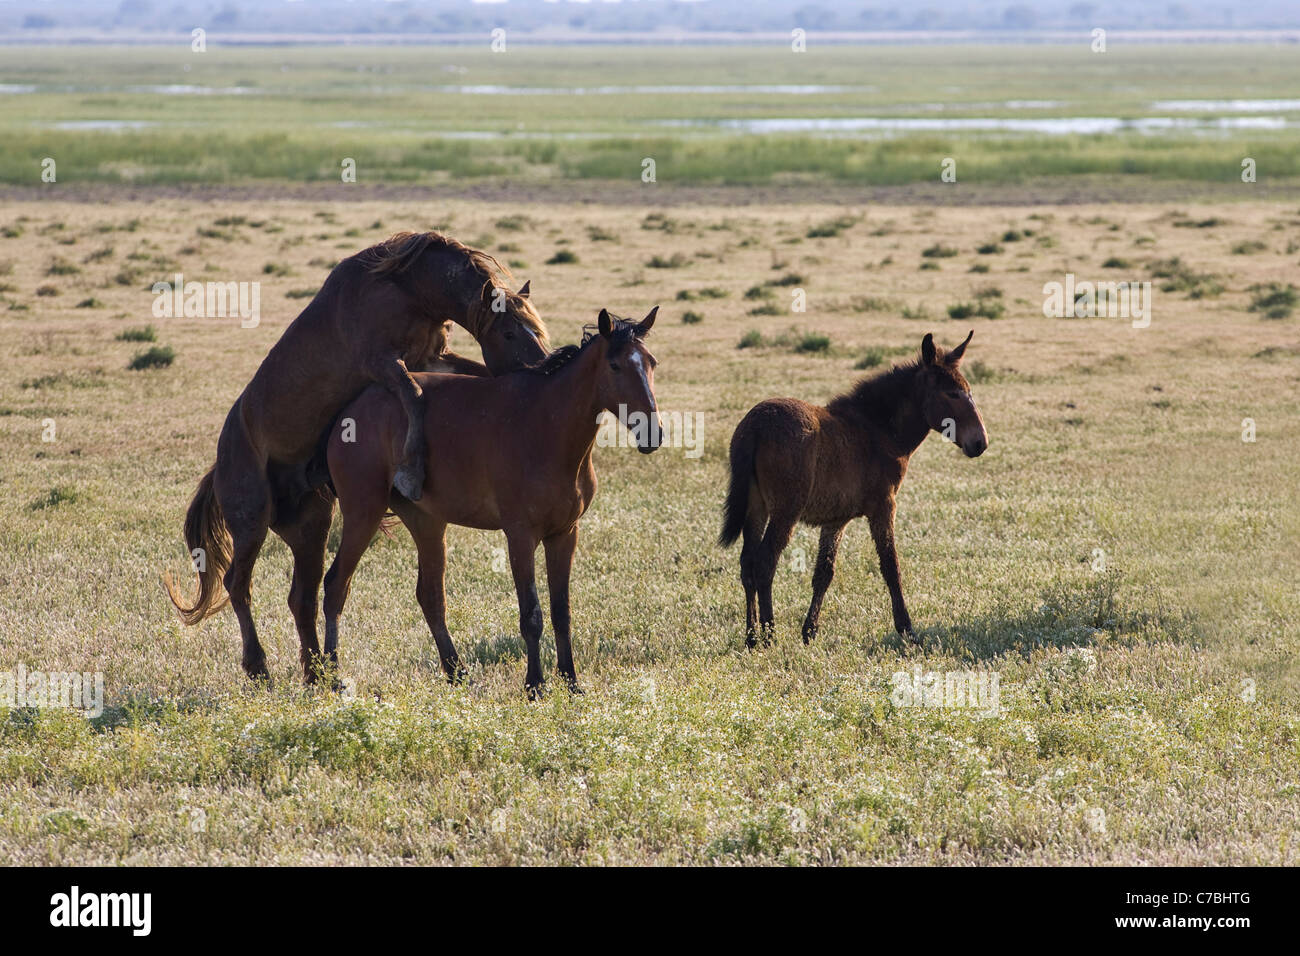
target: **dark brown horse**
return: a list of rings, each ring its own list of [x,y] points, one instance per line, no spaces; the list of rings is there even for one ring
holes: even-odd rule
[[[813,596],[802,630],[805,644],[816,636],[823,597],[830,584],[843,528],[852,518],[867,516],[890,599],[897,633],[915,638],[901,589],[894,535],[896,493],[906,472],[909,458],[933,429],[956,443],[968,457],[979,457],[988,446],[987,433],[959,364],[974,331],[961,345],[946,354],[928,333],[923,339],[920,359],[867,379],[823,408],[795,399],[771,399],[754,406],[737,427],[730,444],[730,485],[719,543],[728,547],[743,533],[740,574],[746,597],[746,636],[749,647],[756,645],[760,626],[766,639],[773,631],[772,584],[779,559],[798,521],[821,528],[819,550],[813,577]]]
[[[430,374],[416,376],[427,397],[424,426],[429,448],[424,493],[417,502],[390,492],[391,480],[403,449],[403,410],[389,391],[370,387],[342,413],[355,423],[354,441],[346,441],[342,429],[335,428],[328,444],[328,463],[344,520],[342,542],[325,580],[326,658],[337,664],[338,623],[355,569],[391,506],[415,539],[419,558],[417,596],[437,646],[444,672],[455,682],[463,672],[445,620],[445,531],[448,524],[505,532],[519,608],[520,630],[527,648],[527,689],[534,696],[544,684],[538,646],[544,624],[535,582],[534,555],[539,542],[544,546],[559,670],[571,689],[578,690],[570,639],[569,578],[581,519],[597,489],[592,457],[601,411],[626,413],[640,452],[650,453],[661,444],[653,386],[655,361],[641,341],[654,323],[657,307],[637,325],[600,312],[596,331],[588,333],[581,346],[565,346],[535,368],[492,379]]]
[[[249,606],[253,567],[269,528],[283,537],[294,555],[294,574],[289,603],[298,629],[304,673],[309,682],[315,678],[320,654],[316,631],[317,600],[334,497],[319,487],[324,481],[322,440],[342,408],[373,382],[383,386],[402,409],[403,448],[394,477],[402,494],[418,496],[423,480],[424,438],[421,388],[410,372],[434,361],[468,370],[479,366],[446,350],[446,319],[464,326],[481,345],[488,370],[497,373],[534,364],[549,352],[545,329],[527,298],[527,284],[517,295],[499,285],[496,259],[433,232],[400,234],[338,263],[308,307],[286,328],[230,411],[218,443],[216,465],[203,477],[186,516],[184,534],[198,573],[198,595],[190,603],[167,578],[168,593],[187,624],[197,623],[224,606],[223,586],[241,627],[243,668],[250,677],[265,677],[266,665]]]

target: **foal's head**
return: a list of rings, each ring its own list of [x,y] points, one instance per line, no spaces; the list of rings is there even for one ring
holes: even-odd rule
[[[955,442],[968,457],[979,457],[988,447],[987,433],[970,390],[969,384],[958,367],[973,334],[973,329],[964,342],[950,352],[935,344],[932,334],[926,333],[922,343],[919,373],[923,397],[922,408],[927,426]]]
[[[654,370],[658,362],[646,347],[643,340],[654,324],[657,312],[656,305],[639,324],[613,316],[603,308],[599,314],[597,328],[600,342],[593,342],[592,347],[603,349],[598,370],[597,400],[600,408],[618,416],[634,437],[639,451],[648,454],[660,447],[662,436],[654,392]]]
[[[477,317],[476,339],[481,348],[485,364],[494,376],[535,364],[545,358],[550,350],[546,330],[529,299],[529,282],[516,293],[487,281],[482,288],[478,305],[474,310]]]

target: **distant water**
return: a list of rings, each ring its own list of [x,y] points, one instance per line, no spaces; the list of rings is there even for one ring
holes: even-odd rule
[[[1172,100],[1158,101],[1152,104],[1152,109],[1207,112],[1283,112],[1300,110],[1300,99],[1242,99],[1220,100]]]
[[[999,117],[961,118],[864,117],[860,118],[783,118],[769,119],[671,120],[659,121],[664,126],[727,129],[759,134],[799,132],[848,133],[937,131],[994,131],[1056,135],[1107,135],[1125,132],[1157,133],[1166,131],[1264,130],[1284,129],[1289,125],[1283,117],[1226,117],[1210,119],[1151,117],[1128,119],[1113,117],[1003,118]]]

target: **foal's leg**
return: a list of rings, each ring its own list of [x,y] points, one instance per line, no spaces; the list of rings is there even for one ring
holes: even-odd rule
[[[802,632],[804,642],[809,643],[817,634],[823,598],[833,578],[836,558],[843,531],[847,521],[825,525],[821,529],[819,544],[819,551],[813,577],[813,594],[809,610],[804,623]]]
[[[338,622],[350,589],[350,582],[362,556],[370,545],[387,509],[387,490],[383,489],[381,494],[374,494],[368,500],[350,500],[344,508],[344,523],[341,543],[334,561],[325,576],[325,591],[324,608],[326,633],[324,653],[328,663],[337,666]]]
[[[740,557],[741,581],[745,593],[746,633],[746,645],[752,649],[757,643],[758,621],[758,578],[757,574],[758,554],[762,543],[764,526],[767,522],[766,510],[756,506],[754,499],[758,495],[751,491],[751,505],[742,529],[742,548]]]
[[[757,554],[756,569],[760,625],[765,641],[770,641],[774,633],[774,618],[772,602],[772,586],[781,555],[791,538],[799,511],[785,507],[772,513]]]
[[[269,676],[264,651],[258,639],[251,612],[251,583],[254,565],[266,536],[272,512],[272,490],[266,474],[266,460],[254,449],[236,410],[232,410],[219,441],[215,480],[215,492],[231,537],[232,560],[222,580],[241,630],[243,670],[253,679],[264,679]]]
[[[406,418],[407,427],[401,460],[394,475],[393,486],[408,500],[417,501],[421,498],[425,474],[425,462],[424,415],[421,388],[412,377],[404,361],[397,354],[388,354],[371,359],[365,363],[366,371],[399,399]]]
[[[536,699],[543,689],[544,677],[540,662],[539,642],[543,627],[542,613],[535,580],[535,561],[536,539],[527,530],[507,531],[508,552],[518,600],[521,635],[525,642],[527,654],[527,671],[525,685],[531,699]]]
[[[437,647],[442,668],[452,684],[462,682],[466,675],[446,624],[445,566],[446,560],[445,525],[428,519],[408,518],[404,513],[403,517],[416,542],[419,556],[419,569],[417,581],[417,597]]]
[[[309,492],[291,523],[272,528],[289,546],[294,558],[293,576],[288,602],[300,639],[300,658],[306,684],[313,684],[319,678],[323,662],[317,632],[318,597],[324,568],[325,551],[333,513],[334,499],[332,493],[323,489],[319,492]]]
[[[572,564],[577,542],[578,530],[576,525],[568,531],[544,539],[551,615],[557,650],[557,668],[567,682],[571,693],[582,693],[577,680],[571,645],[569,583]]]
[[[894,528],[895,500],[891,493],[868,517],[880,564],[881,571],[891,598],[894,625],[899,634],[915,639],[909,614],[906,608],[901,588],[899,566],[895,546]]]

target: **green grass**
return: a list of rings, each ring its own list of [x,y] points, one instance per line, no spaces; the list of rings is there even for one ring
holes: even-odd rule
[[[1187,134],[1031,137],[999,133],[904,133],[886,138],[832,138],[801,134],[749,135],[707,125],[683,128],[663,125],[666,120],[709,123],[720,118],[828,118],[914,115],[943,88],[947,117],[1161,116],[1153,102],[1175,98],[1300,97],[1300,86],[1287,49],[1262,46],[1126,47],[1098,56],[1078,44],[1020,48],[1013,71],[1006,69],[1005,50],[998,46],[824,47],[797,64],[781,49],[630,46],[617,52],[619,84],[731,84],[770,84],[774,77],[840,88],[805,96],[713,92],[671,98],[632,92],[597,97],[568,95],[563,87],[609,84],[608,49],[521,47],[502,57],[485,50],[389,47],[284,48],[269,57],[256,50],[220,47],[196,58],[184,48],[9,48],[3,82],[38,85],[37,93],[7,96],[0,138],[0,182],[34,186],[42,157],[58,157],[59,183],[201,184],[340,181],[342,157],[357,159],[360,182],[402,185],[484,180],[597,180],[639,182],[642,158],[655,158],[660,182],[680,184],[751,184],[795,180],[881,186],[936,182],[943,157],[960,157],[961,183],[1010,184],[1084,175],[1102,179],[1191,181],[1222,186],[1238,183],[1241,156],[1252,156],[1273,183],[1300,179],[1295,129],[1210,135]],[[431,63],[450,63],[469,71],[475,84],[556,88],[560,92],[524,95],[456,95],[435,88],[462,81],[429,70]],[[251,95],[163,96],[137,88],[174,84],[184,65],[185,84],[253,90]],[[847,216],[824,220],[804,230],[811,239],[838,236],[856,221]],[[141,121],[153,125],[112,131],[57,128],[60,122]],[[1021,111],[1004,104],[1016,99],[1058,101],[1061,105]],[[365,132],[338,127],[338,116],[366,115]],[[356,84],[357,72],[383,69],[383,86]],[[861,79],[863,57],[872,63],[871,84]],[[88,75],[104,86],[102,91],[83,90]],[[523,228],[507,215],[501,229]],[[474,139],[448,138],[448,132],[476,134]]]

